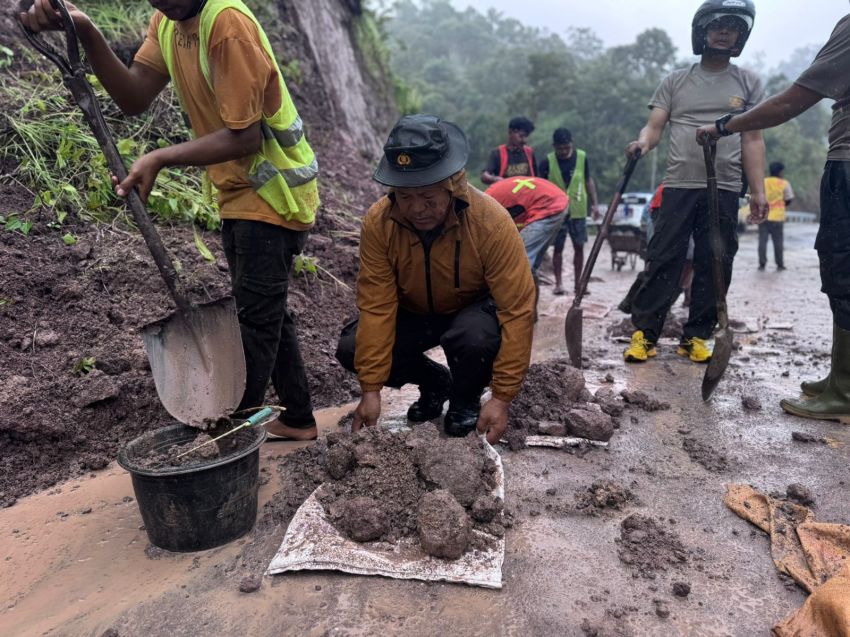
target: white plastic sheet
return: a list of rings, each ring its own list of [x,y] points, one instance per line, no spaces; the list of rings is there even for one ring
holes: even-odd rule
[[[299,508],[289,526],[280,548],[267,569],[267,574],[273,575],[302,570],[332,570],[361,575],[375,575],[398,579],[411,579],[460,583],[499,590],[502,585],[502,567],[505,550],[505,540],[476,531],[472,531],[481,542],[472,542],[487,548],[471,548],[459,560],[449,560],[431,557],[423,552],[416,538],[406,538],[395,544],[383,542],[357,543],[344,536],[331,523],[316,496],[320,486]],[[495,450],[485,442],[485,450],[497,465],[497,484],[493,491],[494,496],[504,499],[504,474],[501,458]]]

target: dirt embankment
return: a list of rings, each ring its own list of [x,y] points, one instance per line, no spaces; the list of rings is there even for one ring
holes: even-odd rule
[[[55,218],[50,210],[32,213],[33,227],[28,236],[0,229],[0,428],[0,507],[12,505],[19,497],[50,486],[70,476],[106,467],[123,444],[145,431],[171,422],[159,403],[138,332],[140,327],[167,314],[173,307],[140,236],[117,227],[87,225],[74,221],[76,211],[71,210],[62,232],[71,231],[78,239],[77,246],[65,246],[57,232],[46,225]],[[325,117],[328,94],[321,84],[290,78],[291,88],[320,163],[322,207],[305,251],[320,267],[319,275],[293,275],[289,306],[296,320],[315,408],[347,401],[357,389],[355,381],[334,360],[337,335],[345,321],[356,313],[353,290],[358,263],[359,218],[382,191],[371,181],[371,155],[366,154],[351,130],[340,136],[341,122]],[[195,247],[191,227],[162,227],[158,228],[195,301],[211,300],[229,292],[229,276],[217,233],[205,233],[204,241],[214,254],[214,262],[206,262]],[[19,159],[6,156],[0,166],[0,214],[23,213],[31,208],[35,194],[8,175]],[[306,39],[288,39],[286,58],[304,60],[306,78],[326,71]],[[0,22],[0,43],[22,47],[8,21]],[[285,16],[288,3],[283,2],[270,13]],[[375,120],[370,135],[392,123]],[[382,112],[387,118],[395,110],[390,103]],[[272,23],[265,27],[276,34],[280,29]]]

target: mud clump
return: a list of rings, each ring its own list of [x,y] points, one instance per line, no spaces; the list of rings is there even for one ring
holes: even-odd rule
[[[262,582],[262,578],[257,575],[247,575],[239,582],[239,591],[243,593],[253,593],[260,589]]]
[[[137,467],[147,469],[155,469],[169,467],[179,467],[211,461],[221,456],[221,450],[217,443],[212,442],[213,438],[209,434],[201,433],[192,440],[185,443],[172,445],[164,450],[153,449],[145,456],[136,461]]]
[[[635,502],[635,496],[631,491],[614,482],[600,480],[594,482],[590,487],[578,490],[575,494],[576,502],[576,509],[590,515],[598,515],[607,510],[622,510],[630,503]]]
[[[674,582],[672,589],[673,595],[680,598],[686,598],[690,595],[691,589],[691,584],[684,582]]]
[[[325,466],[328,473],[331,477],[337,480],[342,479],[355,464],[355,460],[354,453],[350,445],[344,444],[338,444],[329,448],[325,457]]]
[[[342,510],[338,513],[339,525],[347,536],[357,542],[368,542],[378,540],[384,536],[388,528],[387,516],[378,501],[373,498],[359,497],[336,504]]]
[[[742,397],[742,405],[745,411],[760,411],[762,408],[762,404],[759,398],[754,396],[748,395]]]
[[[419,504],[417,518],[418,533],[421,544],[426,553],[435,557],[450,559],[457,559],[465,552],[469,544],[471,531],[469,518],[461,505],[449,491],[440,489],[432,492],[426,493]]]
[[[812,491],[803,485],[798,483],[794,483],[787,486],[786,491],[787,498],[806,507],[812,507],[816,504],[816,500]]]
[[[814,443],[827,444],[828,442],[825,438],[816,436],[803,432],[798,431],[794,431],[792,434],[792,440],[803,443]]]
[[[623,390],[620,394],[627,404],[640,408],[645,411],[652,412],[670,409],[670,404],[653,398],[643,391],[635,391]]]
[[[675,533],[664,528],[653,519],[634,513],[621,523],[621,535],[616,541],[618,545],[618,556],[621,562],[630,567],[635,574],[645,579],[655,579],[657,573],[666,571],[668,567],[678,567],[687,563],[688,553],[681,541]]]
[[[477,521],[483,523],[491,523],[501,512],[503,507],[500,499],[490,494],[483,494],[478,496],[472,506],[471,513],[472,517]]]
[[[699,464],[709,471],[714,472],[721,472],[726,470],[729,465],[728,459],[723,455],[708,445],[694,438],[685,438],[682,443],[684,449],[693,462]]]
[[[527,436],[534,435],[574,436],[604,441],[610,440],[614,427],[610,413],[593,401],[597,400],[587,391],[582,372],[570,365],[567,359],[555,359],[531,365],[520,393],[511,404],[508,429],[506,437],[511,449],[515,451],[524,447]],[[616,413],[616,406],[612,404],[611,413]]]

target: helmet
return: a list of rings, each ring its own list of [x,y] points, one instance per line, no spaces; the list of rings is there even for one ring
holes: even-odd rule
[[[722,52],[719,50],[711,49],[706,44],[707,30],[708,25],[716,20],[724,18],[734,20],[739,23],[740,33],[738,40],[731,50],[731,56],[736,57],[740,55],[752,30],[755,18],[755,7],[752,0],[706,0],[699,8],[694,17],[692,25],[692,39],[693,51],[695,55],[701,55],[705,52]]]

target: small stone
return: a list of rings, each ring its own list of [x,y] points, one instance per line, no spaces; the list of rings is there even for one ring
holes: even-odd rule
[[[742,405],[745,410],[750,411],[760,411],[762,407],[761,401],[757,397],[748,395],[742,397]]]
[[[564,424],[550,421],[543,421],[539,423],[538,430],[539,434],[544,435],[561,437],[566,434],[566,427]]]
[[[585,409],[573,409],[566,416],[569,433],[578,437],[607,442],[613,435],[614,428],[611,416],[600,411]]]
[[[675,596],[681,598],[687,598],[691,591],[691,587],[690,584],[683,582],[677,582],[673,584],[672,592]]]
[[[256,575],[250,575],[245,577],[240,581],[239,588],[240,592],[245,593],[252,593],[258,591],[262,584],[262,580],[260,576]]]
[[[811,490],[799,483],[794,483],[787,486],[786,493],[788,499],[795,501],[803,506],[810,507],[815,505],[815,498]]]
[[[666,602],[659,600],[655,600],[655,610],[656,614],[659,618],[664,619],[669,618],[671,612]]]
[[[49,330],[45,331],[37,331],[34,339],[36,347],[47,347],[56,345],[60,342],[61,338],[56,332]]]

